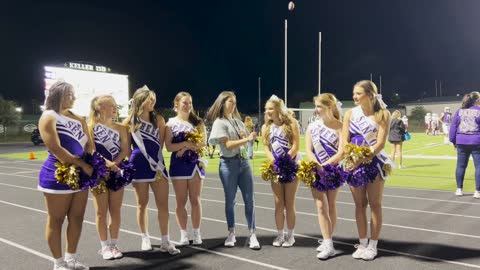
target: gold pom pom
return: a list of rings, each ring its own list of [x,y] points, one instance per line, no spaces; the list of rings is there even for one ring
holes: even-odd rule
[[[77,190],[79,189],[79,185],[80,171],[76,166],[59,162],[56,162],[54,166],[58,168],[55,171],[55,177],[57,181],[57,183],[64,184],[68,185],[71,190]]]
[[[316,162],[312,161],[308,162],[302,160],[299,165],[299,168],[297,174],[297,178],[304,183],[305,187],[312,188],[313,183],[316,179],[315,172],[316,174]]]
[[[197,128],[195,128],[193,132],[188,131],[186,132],[185,133],[185,137],[187,140],[188,141],[193,143],[198,146],[204,143],[204,134],[200,132],[201,131]],[[202,147],[197,150],[199,157],[203,157],[205,152],[205,149],[206,148]]]
[[[385,175],[387,176],[392,175],[392,166],[389,164],[384,164],[383,167],[384,172],[385,170]]]
[[[374,156],[372,151],[370,147],[363,145],[356,145],[352,143],[345,144],[343,162],[345,168],[349,170],[353,168],[359,161],[363,160],[362,164],[369,164]]]
[[[93,188],[91,188],[91,192],[97,194],[97,195],[100,194],[107,192],[107,189],[106,182],[103,178],[102,180],[98,180],[99,182],[99,184]]]
[[[262,179],[265,181],[271,181],[278,182],[278,177],[273,169],[273,165],[274,161],[267,160],[263,162],[261,168],[260,167],[261,175]]]

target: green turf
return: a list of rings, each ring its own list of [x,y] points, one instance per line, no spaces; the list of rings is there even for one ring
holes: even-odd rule
[[[446,190],[455,190],[455,172],[456,160],[449,160],[437,158],[432,158],[424,159],[411,157],[404,160],[404,164],[406,168],[399,170],[394,170],[394,174],[390,176],[386,184],[390,186],[395,186]],[[443,145],[443,136],[427,136],[421,133],[413,133],[412,140],[405,142],[403,151],[404,155],[415,156],[456,157],[456,152],[452,145]],[[255,175],[260,175],[260,167],[262,163],[266,158],[263,152],[263,145],[260,141],[258,147],[254,147],[255,151],[260,151],[263,153],[255,153],[254,158],[251,162]],[[464,190],[468,192],[473,191],[475,186],[474,179],[474,166],[472,161],[470,161],[465,177]],[[213,159],[206,157],[209,162],[207,172],[218,173],[219,158],[217,154]],[[2,154],[0,157],[4,158],[21,159],[29,159],[29,152],[24,153]],[[37,160],[45,160],[47,156],[47,151],[39,151],[34,153]],[[164,152],[166,165],[168,166],[170,158],[170,153]],[[300,149],[304,152],[304,140],[302,136]],[[384,149],[390,154],[390,144],[388,143]]]

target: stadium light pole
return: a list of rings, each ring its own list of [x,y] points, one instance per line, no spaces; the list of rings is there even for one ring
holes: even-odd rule
[[[318,63],[319,69],[318,90],[318,95],[322,94],[321,93],[321,51],[322,35],[320,31],[319,34],[319,58]]]
[[[288,107],[287,98],[287,44],[288,26],[287,19],[285,19],[285,23],[284,30],[285,34],[284,35],[284,94],[285,106]]]
[[[261,95],[261,77],[258,77],[258,119],[257,121],[259,130],[261,127]]]

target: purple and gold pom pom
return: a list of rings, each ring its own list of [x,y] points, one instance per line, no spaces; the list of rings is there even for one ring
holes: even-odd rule
[[[109,177],[108,181],[106,181],[106,184],[107,188],[113,191],[117,191],[126,186],[132,182],[133,176],[135,169],[132,163],[128,161],[124,160],[119,164],[120,172],[117,172],[111,171]]]
[[[261,174],[261,178],[265,181],[276,181],[277,177],[276,173],[273,168],[273,161],[269,160],[265,160],[267,161],[264,161],[260,168]]]
[[[283,183],[281,184],[289,183],[293,182],[296,178],[297,177],[298,165],[295,161],[290,155],[286,154],[279,157],[278,157],[274,160],[273,167],[274,171],[277,173],[278,177],[278,182]]]

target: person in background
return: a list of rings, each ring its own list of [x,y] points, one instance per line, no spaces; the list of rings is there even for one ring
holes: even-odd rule
[[[97,151],[105,158],[107,166],[110,170],[120,174],[121,171],[119,167],[121,162],[130,154],[130,138],[127,127],[113,121],[117,115],[117,105],[113,97],[109,95],[95,97],[92,100],[89,121],[89,126],[93,134]],[[124,256],[118,247],[117,243],[120,229],[121,217],[121,209],[124,192],[123,187],[116,191],[108,189],[103,193],[92,192],[96,214],[96,224],[101,246],[99,253],[105,260],[117,259]],[[110,212],[110,223],[107,227],[107,216]],[[110,241],[108,241],[108,231],[110,231]]]
[[[430,135],[431,133],[431,127],[432,117],[431,113],[426,113],[425,118],[425,133],[426,135]]]
[[[438,135],[439,131],[440,125],[439,117],[437,113],[432,113],[431,124],[431,134],[435,136]]]
[[[244,123],[247,130],[248,135],[249,134],[253,132],[254,132],[254,125],[251,117],[250,116],[246,116],[244,120]],[[249,141],[248,144],[247,154],[249,159],[253,159],[253,147],[254,141]]]
[[[256,250],[261,248],[255,233],[255,212],[254,191],[253,176],[252,169],[248,160],[245,147],[249,141],[255,140],[257,136],[256,132],[248,133],[240,117],[236,104],[236,95],[231,91],[223,91],[218,96],[214,103],[207,112],[207,117],[208,121],[214,121],[209,139],[209,143],[214,145],[218,144],[220,148],[220,155],[219,174],[223,186],[225,198],[225,213],[227,221],[228,236],[224,243],[225,247],[232,247],[236,244],[235,227],[235,198],[239,187],[244,201],[245,216],[247,221],[247,225],[250,235],[248,239],[249,248]]]
[[[405,139],[404,137],[406,130],[405,126],[402,120],[400,111],[396,110],[392,113],[392,119],[390,123],[390,128],[388,140],[391,144],[391,157],[394,162],[397,153],[398,154],[399,160],[399,169],[404,168],[403,164],[402,149],[403,142]]]
[[[185,137],[185,132],[193,132],[197,131],[205,136],[206,131],[203,120],[197,116],[193,108],[191,95],[186,92],[179,92],[173,101],[174,109],[177,113],[176,117],[170,118],[166,125],[165,142],[167,151],[172,152],[171,157],[169,174],[174,188],[176,200],[176,213],[177,223],[180,228],[181,236],[179,243],[182,245],[189,245],[189,235],[187,231],[188,214],[186,208],[187,200],[190,200],[190,204],[192,224],[192,239],[194,245],[199,245],[203,243],[200,232],[200,228],[202,212],[201,203],[201,194],[205,170],[206,162],[202,157],[196,156],[195,161],[183,158],[187,151],[196,151],[206,145],[206,137],[204,137],[204,141],[198,145],[192,142],[187,141],[183,141],[181,137]]]
[[[442,130],[444,134],[444,144],[448,144],[450,143],[449,138],[449,132],[453,116],[452,115],[450,107],[445,107],[444,110],[445,111],[441,113],[440,117],[440,121],[442,126]]]
[[[43,164],[39,174],[39,180],[38,189],[43,192],[47,212],[46,237],[54,262],[54,270],[86,270],[90,267],[78,262],[76,252],[82,230],[83,221],[88,197],[88,189],[83,190],[79,189],[73,191],[67,184],[58,183],[55,174],[57,162],[78,166],[83,172],[91,176],[94,169],[80,158],[85,154],[93,152],[94,144],[84,118],[71,112],[75,99],[74,87],[70,84],[65,82],[56,82],[49,88],[45,103],[46,110],[42,114],[39,121],[39,131],[48,150],[48,158]],[[66,216],[68,223],[66,230],[65,260],[62,256],[62,226]]]
[[[155,92],[150,90],[147,86],[143,86],[135,91],[130,105],[129,114],[124,123],[129,126],[130,132],[132,139],[132,151],[130,159],[136,170],[132,180],[137,202],[137,222],[140,228],[142,241],[141,246],[141,250],[148,251],[153,249],[151,243],[148,231],[148,211],[147,207],[149,199],[149,189],[152,189],[155,201],[158,211],[157,217],[161,234],[161,239],[160,252],[167,252],[172,255],[181,253],[170,240],[169,235],[169,212],[168,208],[169,192],[168,174],[164,164],[162,152],[164,141],[165,127],[166,129],[164,118],[155,112],[156,97]]]
[[[480,92],[472,92],[464,96],[461,108],[455,112],[451,125],[449,133],[450,142],[453,144],[457,151],[456,180],[457,189],[454,195],[463,196],[463,186],[465,173],[470,156],[473,156],[473,159],[475,167],[475,191],[473,195],[474,198],[479,199],[480,197]]]
[[[299,151],[300,138],[299,129],[297,122],[287,110],[283,101],[273,94],[265,104],[265,123],[262,127],[262,134],[264,145],[264,149],[268,160],[275,161],[287,157],[297,163],[301,158]],[[273,242],[273,246],[280,247],[291,247],[295,244],[294,231],[296,223],[296,217],[295,200],[299,182],[296,176],[292,181],[283,183],[279,181],[277,182],[271,181],[271,186],[275,204],[275,220],[277,231],[277,236]],[[284,226],[286,220],[288,232],[284,233]]]
[[[409,126],[408,121],[408,117],[405,115],[403,115],[402,120],[403,124],[404,122],[405,130],[408,131],[408,124]]]

